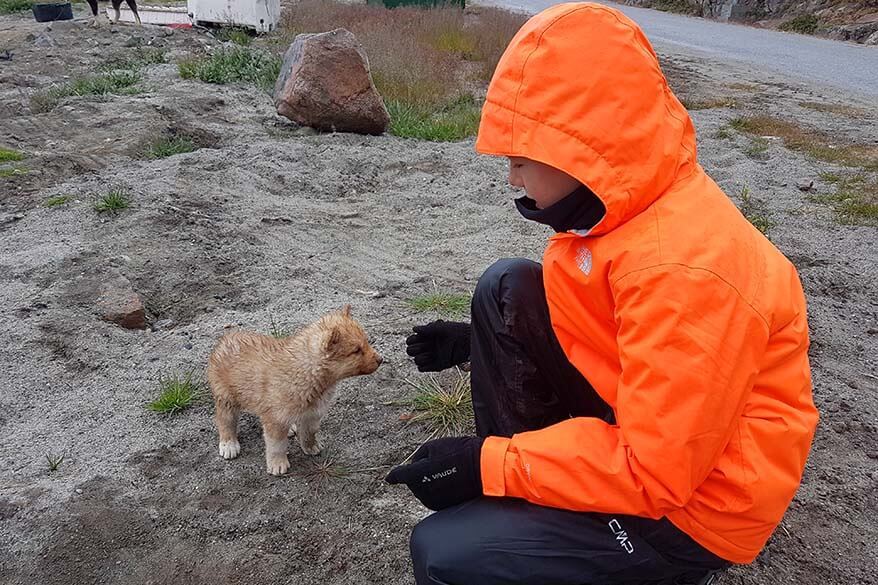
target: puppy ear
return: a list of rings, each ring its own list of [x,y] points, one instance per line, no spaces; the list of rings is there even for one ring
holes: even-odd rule
[[[347,304],[343,307],[342,311],[342,315],[345,317],[351,317],[351,304]]]
[[[338,346],[342,339],[342,335],[341,331],[337,328],[333,328],[329,334],[326,338],[325,343],[325,347],[326,351],[330,352]]]

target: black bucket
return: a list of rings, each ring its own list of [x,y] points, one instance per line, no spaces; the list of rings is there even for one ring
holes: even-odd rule
[[[34,17],[37,22],[46,22],[62,20],[73,20],[73,15],[72,6],[70,2],[62,3],[39,3],[33,4],[32,9]]]

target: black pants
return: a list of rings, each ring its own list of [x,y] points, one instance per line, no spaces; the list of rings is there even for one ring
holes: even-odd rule
[[[539,506],[518,499],[485,497],[432,514],[416,526],[411,537],[411,552],[417,585],[581,585],[697,583],[729,563],[706,550],[665,519],[657,520],[617,514],[582,513]],[[519,432],[539,429],[574,416],[600,417],[612,423],[612,409],[598,396],[584,377],[568,361],[552,331],[539,263],[517,259],[497,261],[479,280],[472,303],[471,381],[477,433],[481,436],[510,436]]]

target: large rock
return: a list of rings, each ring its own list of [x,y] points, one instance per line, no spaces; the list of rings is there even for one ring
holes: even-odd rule
[[[849,41],[866,44],[875,44],[870,41],[873,35],[878,35],[878,21],[875,22],[861,23],[832,27],[827,31],[827,35],[830,39]]]
[[[382,134],[389,124],[389,115],[372,81],[367,58],[361,46],[352,33],[343,28],[323,33],[298,35],[286,52],[280,74],[275,87],[275,103],[278,113],[299,124],[326,131],[353,132],[367,134]]]

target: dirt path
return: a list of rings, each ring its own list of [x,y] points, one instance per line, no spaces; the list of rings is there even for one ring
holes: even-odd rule
[[[46,83],[92,71],[113,53],[134,54],[134,45],[159,46],[172,58],[216,41],[194,32],[167,32],[153,27],[93,31],[79,23],[54,25],[52,32],[22,17],[0,17],[0,49],[13,51],[12,61],[0,61],[0,144],[25,152],[21,173],[0,179],[0,459],[0,583],[19,584],[409,583],[407,531],[425,512],[406,492],[383,484],[385,469],[407,456],[428,433],[399,419],[415,370],[404,354],[404,338],[412,325],[435,316],[415,314],[405,301],[435,288],[468,293],[483,269],[499,256],[539,257],[547,232],[516,215],[501,161],[474,156],[472,143],[433,144],[389,137],[305,136],[275,117],[269,98],[250,87],[214,86],[180,79],[173,64],[147,66],[137,95],[65,99],[50,113],[32,114],[29,97]],[[737,202],[746,186],[774,223],[770,237],[799,267],[810,301],[815,392],[823,418],[803,486],[782,527],[757,562],[724,575],[722,584],[878,584],[876,497],[878,490],[878,255],[875,228],[839,225],[831,209],[795,188],[800,178],[814,179],[819,193],[833,189],[818,173],[845,169],[813,161],[771,140],[755,158],[748,156],[750,139],[736,133],[720,139],[716,133],[742,111],[761,109],[800,119],[826,132],[875,145],[877,111],[862,104],[842,115],[798,106],[801,101],[836,103],[837,96],[809,95],[790,85],[672,56],[665,65],[674,85],[691,101],[731,95],[739,105],[694,111],[703,165]],[[293,328],[349,301],[387,361],[374,376],[344,382],[326,425],[327,454],[313,460],[291,449],[292,473],[279,479],[265,475],[258,421],[243,419],[241,458],[228,463],[217,456],[210,406],[200,406],[173,417],[153,415],[143,406],[155,396],[159,375],[201,368],[215,339],[232,323],[265,331],[272,320]],[[94,314],[95,289],[116,274],[124,276],[145,299],[152,323],[169,319],[160,329],[132,332],[98,320]],[[144,160],[140,154],[150,138],[179,130],[198,137],[204,149],[159,160]],[[92,210],[94,198],[121,184],[134,204],[113,217]],[[47,471],[46,451],[67,453],[57,472]],[[69,195],[67,204],[46,208],[46,199]],[[321,473],[321,464],[340,473]]]

